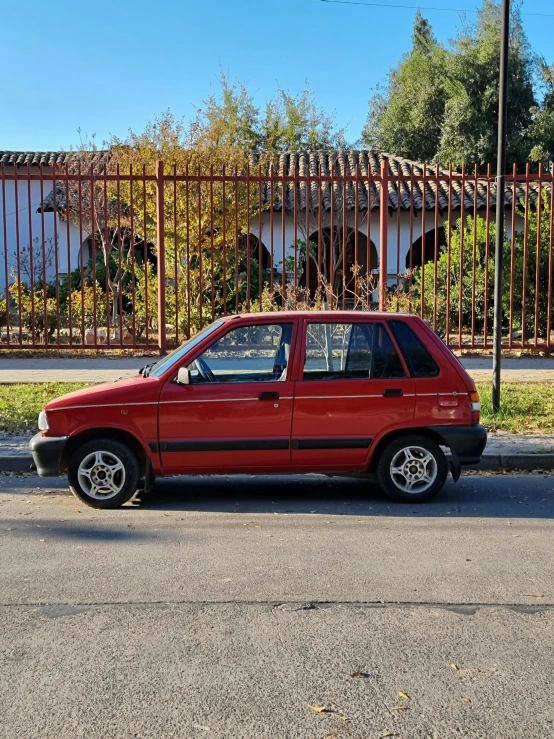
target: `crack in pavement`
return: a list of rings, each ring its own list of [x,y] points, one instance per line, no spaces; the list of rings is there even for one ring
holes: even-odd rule
[[[479,609],[505,609],[525,614],[554,610],[554,603],[531,604],[492,602],[455,603],[449,602],[413,601],[299,601],[213,600],[162,600],[158,601],[122,601],[82,602],[34,602],[0,603],[0,609],[27,608],[56,609],[90,609],[114,607],[134,607],[138,608],[179,606],[214,607],[261,607],[292,612],[325,610],[335,608],[390,609],[420,609],[431,608],[442,609],[462,615],[475,615]]]

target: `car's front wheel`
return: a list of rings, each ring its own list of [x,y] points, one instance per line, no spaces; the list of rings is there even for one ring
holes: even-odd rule
[[[70,488],[75,495],[88,506],[105,509],[118,508],[134,496],[138,488],[140,473],[140,466],[135,454],[126,444],[113,439],[95,439],[86,443],[74,452],[69,462],[68,477]]]
[[[448,472],[448,465],[444,454],[438,445],[433,440],[421,435],[415,434],[395,439],[383,451],[377,463],[377,478],[380,485],[392,499],[402,502],[425,502],[433,498],[442,488],[446,480]]]

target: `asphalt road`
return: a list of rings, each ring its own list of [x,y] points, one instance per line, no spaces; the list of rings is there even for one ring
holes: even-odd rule
[[[554,737],[554,704],[550,693],[554,674],[554,476],[465,476],[457,486],[450,482],[436,502],[420,507],[392,505],[367,481],[306,478],[182,478],[159,483],[154,494],[137,505],[110,512],[90,510],[66,492],[64,482],[0,476],[0,738],[44,738],[257,737],[319,739],[335,737],[472,738]]]

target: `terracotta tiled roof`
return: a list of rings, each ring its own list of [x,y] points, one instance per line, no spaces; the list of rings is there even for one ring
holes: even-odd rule
[[[322,210],[330,212],[332,201],[335,212],[341,210],[345,199],[347,211],[354,211],[356,206],[356,186],[354,182],[340,183],[340,177],[359,175],[357,204],[359,211],[378,210],[380,206],[381,183],[371,179],[381,175],[381,163],[387,161],[390,180],[388,187],[388,206],[390,211],[422,210],[424,203],[426,210],[434,210],[436,201],[441,211],[447,211],[450,194],[449,183],[444,181],[423,183],[424,170],[427,176],[438,173],[436,165],[428,165],[384,153],[365,150],[342,150],[336,151],[310,151],[288,152],[270,157],[273,173],[277,176],[292,176],[296,173],[300,177],[334,175],[337,179],[335,183],[297,182],[297,210],[305,211],[308,204],[311,211],[318,212],[320,197]],[[487,187],[490,186],[492,209],[496,204],[496,184],[494,180],[488,184],[484,176],[475,180],[475,175],[468,172],[463,183],[461,172],[455,171],[453,176],[451,197],[453,210],[459,210],[463,199],[467,210],[473,210],[475,195],[479,211],[487,207]],[[285,188],[285,211],[294,211],[294,184],[288,181]],[[282,210],[281,186],[277,182],[274,186],[274,210]],[[271,192],[270,185],[264,184],[262,188],[262,200],[265,206],[270,204]],[[516,194],[518,202],[525,197],[525,183],[517,183]],[[251,167],[255,172],[261,160],[266,167],[266,158],[251,157]],[[536,183],[530,185],[530,198],[532,202],[536,201],[539,189]],[[508,183],[506,189],[506,204],[512,205],[513,187]],[[439,176],[449,174],[447,169],[439,168]],[[399,185],[398,177],[402,178]]]
[[[66,163],[70,166],[74,163],[77,153],[73,151],[63,152],[49,152],[0,151],[0,165],[12,166],[17,165],[21,167],[38,167],[42,165],[45,167],[55,166],[60,167],[65,167]],[[90,160],[96,162],[103,162],[108,159],[109,152],[105,151],[89,152]]]
[[[273,175],[291,177],[296,173],[301,177],[333,174],[337,178],[335,182],[297,182],[296,187],[296,208],[304,212],[308,206],[312,212],[317,212],[321,201],[322,211],[331,211],[331,202],[337,213],[345,201],[347,210],[354,211],[356,207],[362,212],[379,209],[381,184],[373,179],[380,176],[382,162],[387,161],[389,174],[388,205],[390,211],[433,210],[437,206],[443,212],[447,211],[450,195],[449,183],[445,181],[423,183],[421,178],[426,170],[427,176],[436,174],[436,165],[427,165],[385,153],[368,150],[326,150],[285,152],[273,155],[252,156],[250,161],[251,173],[256,173],[260,162],[265,172],[271,162]],[[468,172],[463,184],[460,171],[454,173],[451,191],[451,206],[454,211],[459,210],[463,199],[467,212],[473,211],[476,196],[478,210],[487,208],[487,187],[491,188],[490,208],[496,206],[496,184],[494,178],[489,184],[483,176],[475,180],[475,175]],[[68,166],[70,171],[76,171],[76,152],[18,152],[0,151],[0,164],[27,166]],[[294,183],[288,180],[285,188],[284,203],[287,213],[294,210]],[[276,181],[273,188],[273,209],[279,212],[284,207],[280,184]],[[110,158],[109,151],[92,152],[90,161],[101,168]],[[270,206],[271,190],[269,182],[262,182],[262,202],[265,207]],[[65,199],[64,186],[60,181],[57,185],[57,205],[63,207]],[[525,182],[517,182],[515,199],[519,202],[525,198]],[[354,182],[340,182],[342,176],[355,176],[357,171],[360,176],[356,201],[356,186]],[[530,202],[535,203],[540,189],[534,181],[530,186]],[[512,205],[513,187],[509,182],[506,188],[506,206]],[[53,208],[53,192],[44,201],[45,211]],[[440,167],[439,175],[447,175],[449,171]]]

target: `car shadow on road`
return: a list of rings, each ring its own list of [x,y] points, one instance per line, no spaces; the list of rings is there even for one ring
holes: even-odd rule
[[[505,476],[501,475],[481,476],[463,476],[456,485],[450,478],[436,499],[423,505],[411,503],[403,504],[392,502],[371,478],[326,477],[321,475],[299,476],[246,476],[178,477],[158,480],[152,492],[137,499],[134,503],[141,509],[174,511],[236,513],[318,514],[353,516],[513,518],[554,518],[554,478],[537,475]]]

